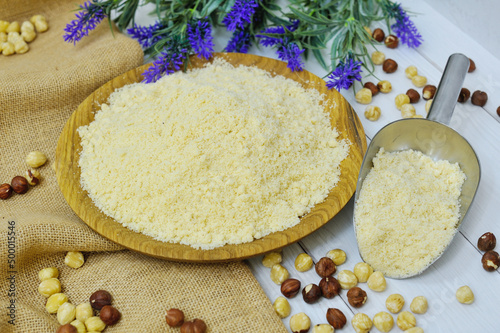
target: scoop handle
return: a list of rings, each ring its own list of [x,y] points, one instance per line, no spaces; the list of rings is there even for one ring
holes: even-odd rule
[[[450,56],[445,68],[427,116],[427,119],[439,122],[446,125],[449,125],[458,97],[464,81],[464,79],[469,67],[469,58],[464,55],[459,53],[455,53]]]

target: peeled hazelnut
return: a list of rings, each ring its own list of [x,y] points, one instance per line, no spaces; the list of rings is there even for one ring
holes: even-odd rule
[[[379,88],[372,82],[367,82],[364,84],[364,88],[371,90],[373,96],[377,95],[379,92]]]
[[[312,333],[334,333],[334,329],[331,325],[327,324],[318,324],[313,327]]]
[[[106,324],[98,317],[94,316],[89,318],[85,321],[85,327],[86,325],[88,331],[95,331],[99,332],[103,331],[106,327]]]
[[[26,162],[29,166],[33,168],[37,168],[41,166],[46,163],[47,159],[46,155],[42,152],[38,151],[33,151],[28,154],[26,158]]]
[[[414,89],[411,89],[407,90],[406,94],[409,98],[411,103],[413,104],[418,102],[420,98],[420,94]]]
[[[41,178],[39,171],[34,169],[28,169],[26,172],[26,177],[25,177],[27,180],[29,185],[34,186],[38,185],[40,181],[40,176]]]
[[[422,328],[418,327],[413,327],[409,329],[404,331],[406,333],[424,333],[424,330]]]
[[[354,307],[358,308],[365,304],[365,303],[367,299],[367,295],[365,291],[358,287],[353,287],[347,292],[347,296],[349,304]]]
[[[363,27],[365,31],[366,31],[369,36],[372,36],[372,30],[367,26],[365,26]]]
[[[359,262],[361,263],[357,263],[354,267],[353,272],[356,276],[359,282],[363,283],[367,281],[369,277],[373,272],[373,270],[371,266],[364,262]]]
[[[487,232],[482,235],[478,240],[477,245],[480,251],[489,251],[494,249],[496,245],[496,238],[494,234],[490,232]]]
[[[84,323],[86,320],[94,315],[93,310],[89,302],[79,304],[76,308],[76,319]]]
[[[61,293],[57,293],[52,295],[47,299],[46,306],[46,310],[50,313],[57,313],[60,306],[65,303],[68,302],[68,298],[65,294]]]
[[[280,264],[276,264],[272,266],[270,274],[271,280],[275,283],[279,285],[280,285],[289,277],[289,273],[287,269],[281,265]]]
[[[424,87],[427,83],[427,78],[425,76],[417,75],[411,79],[413,84],[417,87]]]
[[[378,42],[380,42],[384,41],[385,35],[385,34],[383,30],[379,28],[378,28],[374,30],[372,35],[373,39],[374,39]]]
[[[71,325],[68,323],[69,324],[62,325],[57,329],[56,333],[78,333],[77,329],[75,326]]]
[[[340,284],[342,289],[349,289],[357,285],[358,281],[356,275],[351,271],[347,270],[343,270],[338,273],[337,279]]]
[[[389,73],[393,73],[397,70],[398,66],[397,62],[392,59],[386,59],[383,63],[383,68],[384,72]]]
[[[110,293],[104,290],[98,290],[91,295],[89,300],[92,307],[93,308],[97,310],[101,310],[105,305],[111,305],[111,302],[112,298]]]
[[[64,261],[66,265],[72,268],[80,268],[84,263],[84,257],[82,253],[78,251],[68,251],[66,255]]]
[[[113,325],[117,323],[120,319],[121,318],[121,314],[117,309],[110,305],[106,305],[101,308],[99,316],[100,318],[106,325]]]
[[[166,321],[168,325],[172,327],[176,327],[181,326],[184,322],[184,314],[181,310],[173,308],[166,311]]]
[[[376,65],[382,65],[385,60],[385,54],[382,52],[378,51],[374,51],[371,56],[371,59],[375,66]]]
[[[280,318],[285,318],[290,315],[291,310],[290,305],[287,299],[281,296],[279,296],[275,301],[273,304],[273,308]]]
[[[42,281],[51,278],[58,278],[59,274],[59,272],[57,268],[53,267],[49,267],[41,270],[40,270],[38,275],[41,282]]]
[[[305,313],[301,312],[294,315],[290,318],[290,328],[293,333],[305,333],[309,331],[311,323],[310,319]]]
[[[488,96],[486,92],[481,91],[477,90],[472,95],[471,99],[471,103],[474,105],[481,106],[481,107],[485,105],[488,99]]]
[[[60,281],[56,278],[48,278],[50,279],[43,280],[40,284],[38,290],[41,295],[48,298],[49,297],[54,294],[62,292],[61,291],[61,286]]]
[[[474,300],[474,295],[470,287],[466,286],[461,286],[456,292],[456,297],[459,302],[463,304],[472,304]]]
[[[339,329],[343,328],[347,321],[345,316],[342,311],[336,308],[329,308],[326,314],[326,318],[329,324],[333,326],[335,329]]]
[[[278,264],[282,262],[282,257],[281,253],[275,252],[270,252],[265,255],[262,260],[262,264],[266,267],[270,268],[274,266],[276,264]]]
[[[335,250],[330,250],[326,255],[326,257],[330,258],[337,266],[343,264],[346,260],[346,254],[343,250],[339,249],[333,249]]]
[[[461,103],[465,103],[470,97],[470,91],[466,88],[461,88],[461,90],[458,97],[458,102]]]
[[[495,251],[490,250],[490,251],[485,252],[482,258],[482,260],[483,268],[487,271],[491,272],[497,270],[500,264],[500,259],[499,254]]]
[[[386,300],[386,307],[390,312],[395,314],[399,312],[403,307],[405,303],[405,301],[402,295],[398,294],[391,294]]]
[[[66,302],[59,306],[59,307],[57,311],[57,318],[58,322],[62,325],[68,324],[74,320],[75,319],[76,311],[76,307],[72,304],[68,302]]]
[[[373,323],[370,318],[366,314],[362,313],[357,313],[352,317],[351,322],[352,325],[354,329],[357,333],[368,333],[372,327]]]
[[[388,332],[392,329],[394,325],[394,321],[392,316],[388,313],[383,311],[376,314],[373,319],[373,324],[379,331],[384,332]]]
[[[407,311],[403,311],[398,315],[396,323],[399,328],[404,331],[416,326],[416,319],[414,315],[411,312]]]
[[[388,35],[385,39],[384,42],[387,47],[393,49],[398,47],[399,41],[397,36],[390,34],[392,35]]]
[[[380,107],[372,105],[368,105],[365,110],[364,114],[365,118],[371,121],[375,121],[379,119],[381,115],[381,111]]]
[[[412,312],[418,314],[422,314],[426,313],[428,308],[428,304],[427,299],[423,296],[416,296],[412,301],[410,305],[410,308]]]
[[[398,110],[401,110],[401,107],[406,104],[409,104],[410,102],[410,98],[405,94],[398,94],[395,98],[395,104]]]
[[[425,105],[425,109],[426,113],[428,113],[431,107],[433,99],[431,99],[427,101]]]
[[[78,320],[74,320],[69,324],[73,326],[77,329],[77,333],[87,333],[87,330],[84,323]]]
[[[370,289],[376,291],[384,291],[386,288],[386,281],[384,275],[379,271],[377,271],[370,275],[370,276],[367,281],[367,284]]]
[[[319,284],[319,287],[324,298],[330,299],[334,297],[340,293],[341,289],[340,283],[333,277],[323,277]]]
[[[380,92],[384,93],[388,93],[392,91],[392,84],[388,81],[387,80],[383,80],[383,81],[378,82],[377,87],[378,87]]]
[[[24,177],[20,176],[17,176],[13,178],[11,182],[12,189],[15,193],[22,194],[26,193],[28,191],[29,187],[28,181]]]
[[[372,99],[372,95],[371,90],[366,88],[362,88],[355,94],[355,98],[358,103],[363,104],[368,104],[370,103]]]
[[[470,73],[474,71],[475,71],[476,67],[475,63],[470,57],[469,59],[469,63],[470,61],[468,72]]]
[[[6,183],[3,183],[5,184],[0,185],[0,199],[5,200],[9,198],[12,194],[13,190],[10,184]]]
[[[418,75],[418,71],[416,67],[417,66],[410,65],[412,66],[408,66],[405,70],[405,74],[407,78],[411,79],[415,76]]]
[[[309,304],[315,303],[321,296],[321,289],[315,284],[308,284],[302,291],[302,295],[305,302]]]
[[[411,104],[405,104],[401,106],[401,114],[403,118],[412,118],[416,115],[416,111],[414,106]]]
[[[327,257],[323,257],[316,263],[315,267],[316,273],[321,277],[325,277],[333,275],[336,271],[336,266],[332,259],[331,259]]]
[[[311,256],[305,253],[300,253],[296,258],[294,264],[297,271],[302,272],[308,271],[308,270],[312,268],[313,264],[314,264]]]
[[[433,85],[426,85],[423,89],[422,95],[423,99],[428,100],[433,98],[436,92],[436,87]]]
[[[301,283],[299,280],[295,279],[286,279],[281,285],[281,291],[284,296],[288,298],[291,298],[295,296],[300,290]]]

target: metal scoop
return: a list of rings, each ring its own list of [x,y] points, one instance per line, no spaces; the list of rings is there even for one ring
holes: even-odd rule
[[[428,114],[427,119],[412,118],[395,121],[382,128],[373,138],[364,157],[357,183],[354,211],[365,178],[373,166],[372,161],[378,151],[382,147],[388,152],[412,149],[419,151],[436,160],[445,159],[452,163],[457,162],[467,178],[463,184],[460,198],[460,217],[456,228],[459,227],[473,201],[480,179],[480,166],[476,153],[467,140],[454,130],[447,126],[451,119],[456,102],[469,66],[469,59],[461,54],[453,54],[449,58]],[[426,269],[442,255],[442,253],[419,273],[407,276],[408,277],[419,274]]]

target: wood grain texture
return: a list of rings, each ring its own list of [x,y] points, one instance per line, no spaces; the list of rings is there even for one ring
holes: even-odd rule
[[[336,127],[340,139],[347,139],[351,143],[349,155],[341,164],[341,174],[339,183],[329,194],[325,201],[315,206],[310,213],[303,217],[298,225],[281,232],[276,232],[252,242],[236,245],[228,245],[211,250],[199,250],[185,245],[161,242],[143,234],[137,233],[126,228],[111,218],[103,214],[94,204],[80,185],[80,169],[78,165],[79,152],[81,151],[80,138],[76,129],[93,121],[95,112],[100,109],[100,104],[107,102],[108,96],[115,90],[125,85],[141,81],[143,72],[150,66],[145,65],[124,74],[107,83],[93,93],[80,105],[67,122],[60,136],[56,152],[56,170],[59,186],[66,200],[78,216],[94,230],[103,236],[130,249],[152,256],[178,261],[205,262],[219,262],[244,259],[277,249],[298,241],[324,225],[343,208],[355,192],[357,179],[366,146],[366,140],[364,130],[356,114],[347,101],[336,91],[327,89],[323,80],[306,71],[292,72],[286,67],[286,63],[272,59],[252,55],[215,53],[214,57],[220,57],[234,65],[255,66],[268,71],[273,75],[282,75],[298,82],[305,88],[313,88],[326,95],[325,109],[330,110],[332,126]],[[192,56],[189,68],[201,67],[207,62]]]

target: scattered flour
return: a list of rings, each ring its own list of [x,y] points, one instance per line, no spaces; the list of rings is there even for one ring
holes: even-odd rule
[[[306,90],[294,81],[280,76],[272,77],[266,72],[255,67],[235,67],[220,59],[216,59],[213,64],[185,73],[178,72],[163,78],[153,84],[138,83],[125,86],[111,94],[108,101],[96,114],[93,122],[78,129],[82,147],[79,163],[81,170],[81,184],[95,204],[104,213],[131,229],[162,241],[186,244],[196,248],[207,249],[250,241],[293,226],[316,204],[322,202],[339,180],[340,172],[339,164],[348,154],[348,143],[338,139],[338,133],[331,126],[329,116],[322,107],[322,96],[315,90]]]

